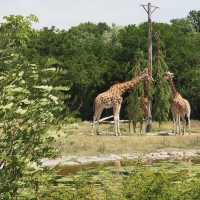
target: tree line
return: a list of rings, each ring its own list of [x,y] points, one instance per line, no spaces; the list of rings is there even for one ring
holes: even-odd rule
[[[137,25],[130,25],[123,27],[115,25],[110,26],[105,23],[94,24],[89,22],[81,24],[68,30],[61,30],[53,26],[50,28],[45,27],[37,31],[31,27],[32,22],[37,22],[37,17],[33,16],[26,17],[20,16],[7,16],[1,25],[0,30],[0,34],[3,38],[3,43],[1,43],[1,58],[9,48],[12,50],[12,45],[16,45],[15,51],[20,52],[27,61],[38,65],[42,75],[40,78],[42,83],[56,87],[65,88],[61,93],[65,106],[62,113],[64,117],[69,110],[74,117],[78,117],[84,120],[91,120],[93,112],[93,103],[94,99],[97,94],[106,90],[113,84],[131,79],[136,68],[138,60],[141,60],[141,69],[147,66],[147,38],[148,24],[144,23]],[[200,11],[191,11],[186,18],[178,19],[172,19],[170,23],[153,23],[153,50],[154,60],[153,68],[156,74],[157,65],[156,60],[157,49],[156,42],[156,33],[160,31],[161,39],[162,58],[164,63],[164,68],[174,72],[176,85],[181,94],[191,102],[192,108],[192,118],[200,118],[200,77],[200,27]],[[155,119],[160,118],[156,106],[153,113]],[[126,104],[122,110],[122,117],[127,117]],[[166,95],[161,92],[155,92],[155,99],[159,99],[159,95]]]

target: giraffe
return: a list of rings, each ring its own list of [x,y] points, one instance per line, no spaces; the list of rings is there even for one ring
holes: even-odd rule
[[[111,86],[108,90],[104,92],[99,94],[95,99],[94,106],[95,106],[95,110],[93,118],[93,129],[96,133],[95,126],[96,120],[98,125],[99,125],[99,120],[104,109],[111,108],[113,108],[114,122],[115,131],[115,135],[122,135],[120,134],[119,123],[119,117],[121,106],[123,100],[122,96],[125,92],[130,91],[137,87],[137,85],[141,82],[145,80],[150,80],[152,79],[148,72],[148,69],[145,69],[141,75],[137,76],[133,79],[129,81],[124,82],[115,84]]]
[[[184,125],[188,125],[189,131],[189,135],[190,133],[190,118],[191,110],[190,103],[184,98],[181,95],[176,89],[173,79],[174,75],[170,72],[166,72],[164,75],[164,78],[169,81],[171,88],[172,92],[172,96],[171,109],[173,120],[173,129],[175,132],[176,133],[181,134],[181,118],[183,121],[183,126],[182,135],[184,135],[186,126]],[[176,132],[175,130],[176,128]]]
[[[129,133],[131,129],[131,124],[132,122],[133,132],[136,133],[136,125],[138,121],[140,124],[140,131],[139,131],[141,135],[144,131],[143,130],[143,125],[144,121],[146,121],[148,117],[148,106],[149,100],[148,102],[148,97],[142,96],[138,98],[139,105],[138,116],[136,120],[132,120],[133,116],[134,113],[130,112],[130,114],[128,111],[129,125]]]

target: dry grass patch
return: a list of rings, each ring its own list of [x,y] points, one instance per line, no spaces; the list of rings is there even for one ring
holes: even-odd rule
[[[55,147],[60,150],[60,155],[88,155],[111,154],[111,153],[116,154],[132,153],[137,151],[144,152],[149,152],[165,148],[200,148],[200,121],[192,121],[192,134],[183,136],[161,136],[148,134],[142,136],[128,132],[128,124],[123,124],[121,128],[123,136],[117,137],[113,135],[113,125],[101,125],[100,129],[102,134],[101,136],[92,135],[92,128],[90,122],[84,122],[78,123],[62,126],[60,130],[57,133],[53,128],[49,133],[56,136],[56,140]],[[170,122],[166,122],[160,128],[157,123],[153,123],[153,132],[164,131],[169,130],[172,125]]]

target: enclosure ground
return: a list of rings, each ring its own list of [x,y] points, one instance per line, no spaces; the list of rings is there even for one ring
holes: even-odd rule
[[[117,137],[113,135],[113,125],[104,124],[100,125],[100,131],[101,135],[94,135],[92,132],[92,127],[90,122],[84,122],[69,124],[64,124],[59,127],[53,127],[49,130],[49,134],[56,138],[55,147],[59,150],[60,156],[76,155],[77,156],[90,156],[114,154],[123,154],[139,152],[153,152],[157,150],[174,148],[181,149],[200,149],[200,121],[192,121],[191,125],[192,129],[191,131],[191,135],[178,136],[162,136],[154,134],[162,131],[171,132],[172,123],[168,122],[164,123],[159,127],[158,123],[154,122],[152,132],[147,134],[140,135],[137,133],[129,133],[128,124],[122,124],[121,127],[122,136],[117,136]]]

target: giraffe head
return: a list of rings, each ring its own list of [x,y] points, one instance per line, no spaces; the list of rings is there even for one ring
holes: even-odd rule
[[[145,68],[143,72],[142,71],[141,75],[144,80],[151,81],[153,81],[153,79],[151,75],[150,76],[148,68]]]
[[[168,71],[164,73],[164,79],[166,80],[170,80],[174,78],[174,74]]]

